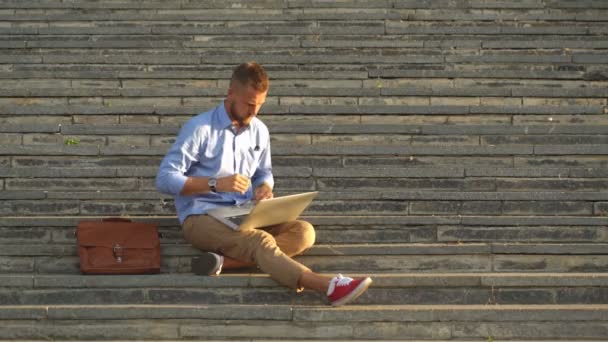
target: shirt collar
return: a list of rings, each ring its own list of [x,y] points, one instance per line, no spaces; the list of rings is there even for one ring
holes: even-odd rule
[[[220,113],[219,118],[221,127],[224,128],[232,128],[232,122],[226,110],[224,101],[223,100],[220,106]]]
[[[223,100],[220,106],[219,105],[220,109],[220,119],[219,117],[221,127],[226,128],[228,128],[234,131],[237,129],[235,128],[233,129],[232,121],[229,116],[225,107],[225,103]],[[241,128],[241,132],[249,129],[253,121],[248,125],[243,128]]]

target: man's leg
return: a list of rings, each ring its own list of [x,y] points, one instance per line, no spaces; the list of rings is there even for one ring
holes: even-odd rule
[[[293,260],[278,247],[275,238],[269,233],[260,229],[254,229],[242,231],[234,231],[215,219],[206,215],[190,215],[183,224],[184,236],[193,246],[202,250],[214,252],[245,262],[257,264],[261,270],[269,274],[275,280],[285,286],[296,289],[298,293],[304,289],[299,282],[303,272],[307,271],[312,272],[309,268]]]
[[[314,228],[310,223],[302,220],[295,220],[284,223],[260,228],[274,236],[277,244],[284,253],[291,257],[302,253],[314,245],[316,236]]]
[[[367,290],[372,281],[369,277],[354,279],[340,275],[333,277],[324,276],[313,272],[305,266],[293,260],[278,247],[274,236],[266,231],[259,229],[240,231],[232,230],[216,220],[206,215],[195,215],[189,217],[184,223],[184,235],[194,246],[203,250],[212,251],[247,262],[255,263],[274,280],[283,285],[294,289],[298,292],[302,292],[306,287],[327,295],[328,299],[333,306],[343,305],[354,300]],[[301,222],[281,227],[270,227],[270,231],[279,233],[278,239],[283,240],[290,252],[300,252],[311,246],[314,242],[314,235],[311,230],[312,226]],[[297,244],[291,244],[292,239],[298,240]]]
[[[290,257],[300,254],[314,245],[315,239],[315,231],[312,225],[306,221],[298,220],[260,228],[274,236],[277,245],[284,253]],[[248,268],[258,266],[254,263],[241,261],[225,256],[224,257],[224,262],[223,269],[231,269]]]

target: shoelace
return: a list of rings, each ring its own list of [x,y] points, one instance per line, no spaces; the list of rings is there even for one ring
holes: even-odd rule
[[[338,274],[336,277],[332,278],[328,288],[327,295],[330,296],[335,290],[338,286],[348,286],[353,279],[348,277],[344,277],[342,274]]]
[[[345,286],[349,285],[352,280],[353,282],[353,279],[349,277],[343,277],[342,274],[338,274],[338,278],[337,276],[338,281],[336,282],[336,286]]]

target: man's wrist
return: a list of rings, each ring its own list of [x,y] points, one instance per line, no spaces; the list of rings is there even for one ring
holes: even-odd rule
[[[209,177],[207,182],[209,189],[212,192],[217,192],[217,179],[213,177]]]
[[[269,187],[272,191],[272,186],[268,183],[264,181],[265,182],[262,182],[258,184],[253,188],[256,189],[260,187],[265,185]]]
[[[211,190],[209,186],[209,178],[211,177],[190,177],[193,179],[194,187],[195,194],[202,194],[210,192]]]

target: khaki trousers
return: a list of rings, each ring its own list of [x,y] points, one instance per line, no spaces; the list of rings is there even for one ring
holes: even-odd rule
[[[205,215],[191,215],[187,217],[182,226],[184,236],[187,241],[200,250],[218,253],[241,261],[256,263],[262,271],[268,273],[274,280],[283,285],[296,290],[296,292],[301,292],[305,289],[298,284],[303,271],[311,271],[309,268],[295,261],[290,257],[301,253],[313,246],[315,239],[315,232],[313,226],[306,221],[296,220],[277,225],[242,231],[235,231],[219,221],[209,216]]]

